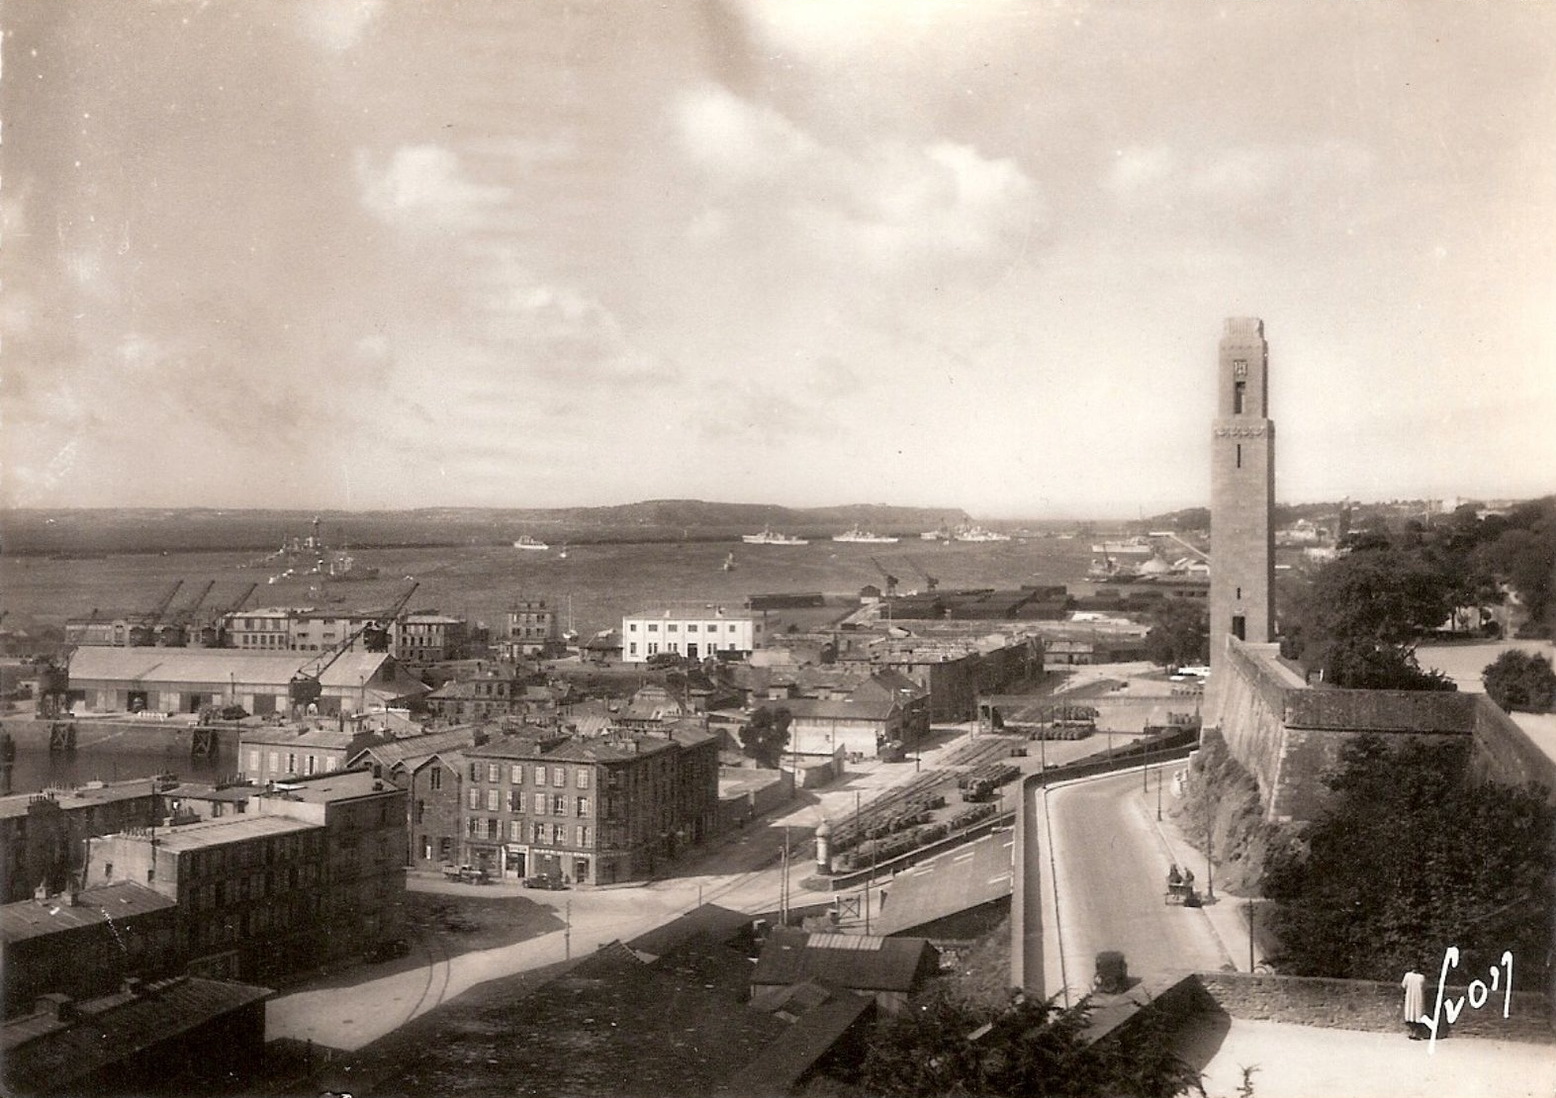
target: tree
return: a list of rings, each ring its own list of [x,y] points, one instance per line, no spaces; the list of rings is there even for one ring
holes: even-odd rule
[[[857,1085],[871,1095],[937,1098],[944,1095],[993,1096],[1040,1095],[1063,1096],[1134,1095],[1166,1098],[1193,1088],[1202,1092],[1199,1074],[1177,1057],[1164,1024],[1153,1012],[1137,1017],[1126,1038],[1088,1043],[1085,1036],[1091,1008],[1088,1000],[1070,1009],[1015,994],[1003,1008],[973,1004],[937,988],[913,1003],[908,1011],[879,1025],[868,1044]]]
[[[1343,747],[1338,766],[1323,779],[1333,796],[1321,815],[1285,848],[1272,854],[1261,889],[1275,904],[1270,923],[1282,946],[1274,963],[1294,975],[1396,981],[1404,970],[1434,971],[1449,944],[1463,950],[1463,969],[1491,965],[1508,948],[1519,957],[1544,958],[1553,935],[1553,902],[1548,883],[1556,869],[1556,849],[1551,842],[1556,813],[1539,787],[1512,788],[1467,780],[1467,748],[1414,741],[1393,749],[1379,736],[1363,736]]]
[[[1510,649],[1501,653],[1482,673],[1487,695],[1506,712],[1518,711],[1545,713],[1556,709],[1556,672],[1550,659],[1533,653]]]
[[[1354,550],[1322,568],[1299,610],[1300,657],[1310,666],[1322,668],[1326,682],[1342,687],[1452,690],[1454,685],[1443,675],[1422,670],[1414,659],[1414,640],[1443,622],[1452,608],[1453,584],[1419,555],[1390,546]]]
[[[1155,622],[1145,638],[1145,653],[1152,662],[1164,667],[1208,663],[1209,647],[1208,615],[1205,607],[1193,605],[1185,600],[1170,599],[1162,603],[1155,612]]]
[[[1505,526],[1495,541],[1483,542],[1477,551],[1478,559],[1485,568],[1504,578],[1518,595],[1528,616],[1527,635],[1548,636],[1556,632],[1556,495],[1519,505],[1505,518]]]
[[[777,768],[789,740],[789,728],[792,722],[792,713],[785,707],[769,708],[764,706],[757,709],[739,734],[743,752],[764,767]]]

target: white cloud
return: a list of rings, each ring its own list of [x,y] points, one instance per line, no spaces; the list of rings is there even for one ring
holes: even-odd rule
[[[741,229],[824,256],[863,264],[877,274],[911,269],[915,260],[943,258],[975,259],[1012,253],[1023,244],[1042,211],[1036,186],[1011,159],[989,159],[968,145],[945,141],[916,145],[892,138],[878,138],[854,147],[823,143],[768,106],[750,103],[715,85],[705,85],[684,94],[675,106],[675,121],[686,158],[702,172],[709,199],[688,225],[688,236],[695,241],[726,237],[734,221]]]
[[[368,27],[383,9],[383,0],[315,0],[302,9],[303,28],[306,34],[321,46],[333,52],[343,52],[357,45]]]
[[[365,208],[384,220],[414,228],[469,228],[482,224],[511,194],[507,188],[476,183],[466,178],[458,157],[451,151],[438,145],[410,145],[397,148],[386,164],[377,164],[365,150],[357,154],[357,172]]]
[[[1241,209],[1251,204],[1297,199],[1319,200],[1326,194],[1354,190],[1373,169],[1373,156],[1352,143],[1327,142],[1307,145],[1267,144],[1213,148],[1183,152],[1164,145],[1136,146],[1118,149],[1103,184],[1127,204],[1169,206],[1188,200],[1220,209]]]

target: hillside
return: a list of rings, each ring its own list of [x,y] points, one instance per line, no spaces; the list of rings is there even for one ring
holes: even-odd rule
[[[429,508],[399,511],[299,511],[219,509],[23,509],[0,512],[0,545],[6,555],[68,554],[73,555],[173,551],[270,550],[289,537],[306,535],[316,516],[327,544],[361,549],[458,545],[505,545],[524,533],[553,542],[595,543],[602,542],[724,539],[768,525],[794,534],[828,536],[857,523],[880,532],[914,536],[920,531],[971,520],[963,510],[860,505],[819,508],[798,508],[691,500],[654,500],[616,506],[545,509]]]

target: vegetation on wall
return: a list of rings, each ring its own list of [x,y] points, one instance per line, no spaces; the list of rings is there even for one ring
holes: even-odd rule
[[[1205,664],[1209,661],[1208,607],[1202,603],[1196,604],[1188,600],[1168,599],[1162,601],[1153,612],[1154,622],[1145,639],[1145,652],[1148,659],[1160,666],[1166,667]]]
[[[743,752],[763,767],[776,768],[789,741],[789,728],[792,722],[792,714],[787,708],[779,707],[775,709],[766,706],[756,709],[749,722],[738,732]]]
[[[1333,795],[1322,814],[1282,849],[1272,852],[1262,891],[1274,902],[1273,927],[1282,945],[1277,967],[1294,975],[1397,981],[1406,970],[1435,972],[1448,946],[1462,950],[1461,972],[1493,965],[1506,949],[1527,963],[1542,965],[1556,929],[1549,883],[1556,872],[1556,810],[1546,802],[1544,789],[1469,783],[1466,779],[1466,748],[1411,740],[1394,748],[1375,735],[1346,744],[1336,768],[1323,779]]]

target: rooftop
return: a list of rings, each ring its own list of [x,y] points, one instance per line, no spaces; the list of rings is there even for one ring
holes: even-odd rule
[[[27,815],[29,802],[40,797],[50,797],[65,811],[79,810],[108,803],[150,797],[157,789],[157,779],[141,778],[109,783],[92,782],[70,789],[52,789],[39,792],[21,793],[0,797],[0,818],[22,817]]]
[[[176,907],[176,901],[133,882],[117,882],[82,890],[73,905],[68,896],[54,895],[42,901],[32,899],[0,905],[0,935],[7,944],[64,931],[100,924],[109,918],[124,919]]]
[[[192,851],[259,838],[317,830],[320,825],[280,815],[244,814],[166,828],[142,829],[122,834],[117,837],[153,841],[166,850],[177,852]]]
[[[776,929],[763,949],[751,979],[753,985],[795,985],[817,978],[831,985],[859,990],[909,992],[915,988],[929,943],[923,939],[808,932],[785,928]]]
[[[351,769],[290,778],[274,783],[274,788],[263,793],[261,797],[276,797],[309,803],[325,804],[385,793],[399,793],[398,788],[374,776],[370,769]]]
[[[321,652],[243,650],[239,649],[82,646],[71,655],[69,671],[72,682],[97,679],[150,682],[192,682],[285,687],[298,673],[320,662]],[[324,687],[355,688],[372,679],[391,657],[385,653],[351,651],[341,654],[319,678]]]

